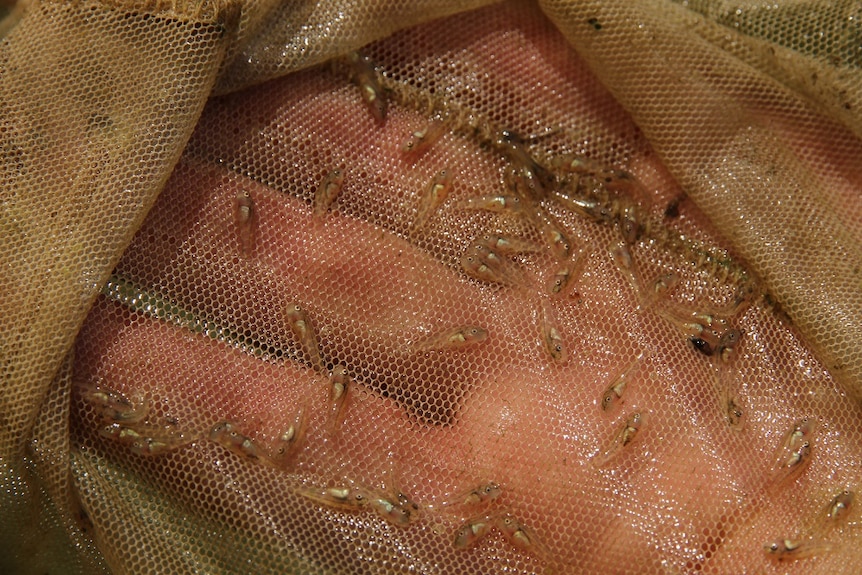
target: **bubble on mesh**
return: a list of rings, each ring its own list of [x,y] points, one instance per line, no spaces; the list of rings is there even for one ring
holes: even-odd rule
[[[385,123],[374,118],[343,67],[326,65],[212,100],[162,194],[104,286],[76,341],[71,395],[50,395],[39,438],[71,402],[70,448],[53,435],[51,450],[68,453],[70,476],[43,471],[58,494],[70,478],[78,508],[77,528],[68,509],[59,521],[117,572],[291,572],[564,573],[590,572],[689,573],[772,569],[764,544],[783,539],[825,543],[828,551],[780,566],[791,572],[858,570],[854,508],[842,522],[829,523],[822,511],[839,491],[859,486],[858,407],[806,346],[763,287],[776,281],[744,246],[731,246],[703,216],[716,206],[683,196],[694,182],[733,183],[740,173],[732,161],[760,164],[765,156],[747,158],[742,143],[708,174],[679,169],[678,157],[700,159],[716,146],[709,133],[686,133],[672,104],[676,83],[624,97],[617,90],[620,75],[645,84],[647,67],[596,69],[596,55],[628,53],[620,36],[606,48],[589,44],[592,33],[618,34],[624,9],[565,6],[553,18],[580,52],[576,54],[551,23],[525,5],[512,2],[402,31],[365,48],[390,101]],[[804,465],[777,476],[774,463],[794,423],[807,416],[817,418]],[[416,225],[429,186],[443,169],[454,175],[446,197]],[[565,290],[550,289],[567,246],[585,260]],[[335,168],[343,172],[342,188],[327,209],[314,211],[316,189]],[[425,151],[405,155],[403,142],[436,121],[447,127]],[[351,378],[342,420],[334,419],[332,379],[338,366]],[[610,384],[633,362],[637,365],[609,412],[599,405]],[[504,195],[521,200],[519,209],[473,209],[470,200]],[[556,160],[575,156],[616,179],[562,170]],[[793,119],[804,106],[778,98],[770,114]],[[492,482],[500,494],[484,501],[462,496]],[[641,182],[649,197],[634,200],[619,188]],[[678,152],[678,140],[704,145],[704,150]],[[837,164],[853,157],[841,136]],[[787,124],[812,135],[814,120]],[[764,213],[766,199],[742,212]],[[796,444],[783,457],[794,465]]]

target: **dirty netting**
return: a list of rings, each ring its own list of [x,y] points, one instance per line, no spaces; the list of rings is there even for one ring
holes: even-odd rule
[[[0,182],[2,262],[0,313],[0,529],[3,573],[639,573],[861,573],[862,377],[860,260],[862,167],[862,5],[854,1],[767,2],[632,0],[517,2],[355,2],[35,0],[8,7],[0,31]]]

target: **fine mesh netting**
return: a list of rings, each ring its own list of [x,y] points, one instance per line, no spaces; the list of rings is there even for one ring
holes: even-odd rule
[[[855,499],[862,484],[862,352],[859,348],[862,156],[860,3],[569,2],[257,3],[138,4],[33,2],[12,6],[0,30],[0,136],[3,262],[0,337],[4,394],[0,396],[1,570],[12,573],[858,573],[862,514]]]

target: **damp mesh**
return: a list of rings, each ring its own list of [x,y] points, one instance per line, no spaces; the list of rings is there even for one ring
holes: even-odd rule
[[[842,491],[859,491],[861,355],[854,343],[859,314],[860,160],[859,4],[604,2],[499,3],[459,13],[453,4],[359,3],[140,5],[35,2],[11,11],[0,51],[3,265],[0,346],[5,392],[0,400],[3,537],[12,551],[0,564],[17,573],[62,568],[82,573],[855,573],[861,570],[859,510],[830,505]],[[321,207],[316,192],[338,169],[344,182],[330,205]],[[332,374],[342,365],[350,379],[342,410],[332,399]],[[389,105],[384,119],[376,118],[361,94],[373,84]],[[452,180],[434,210],[422,208],[442,169]],[[404,143],[421,131],[438,132],[426,150],[404,152]],[[800,548],[778,563],[763,547],[773,541]],[[373,68],[329,58],[359,48]],[[564,289],[552,290],[556,272],[573,269]],[[511,252],[488,242],[499,236],[518,244]],[[494,483],[487,501],[470,491]],[[339,499],[342,488],[365,501]]]

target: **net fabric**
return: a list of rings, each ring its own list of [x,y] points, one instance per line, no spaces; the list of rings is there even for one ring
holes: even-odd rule
[[[94,261],[89,294],[101,289],[69,357],[61,340],[43,368],[42,387],[6,394],[4,411],[38,423],[10,425],[4,443],[5,509],[35,499],[44,525],[69,532],[66,552],[82,571],[151,572],[454,572],[856,572],[856,508],[832,527],[822,512],[838,491],[859,488],[859,416],[852,371],[834,369],[829,335],[851,337],[847,329],[816,331],[806,313],[830,311],[830,303],[807,303],[772,270],[808,258],[790,278],[807,289],[839,276],[842,265],[809,252],[826,241],[795,244],[790,261],[780,253],[788,245],[733,225],[733,213],[752,221],[778,213],[757,177],[798,192],[780,199],[805,203],[784,226],[802,235],[814,215],[843,231],[839,247],[851,253],[859,230],[851,199],[858,188],[858,143],[826,106],[793,95],[773,80],[723,55],[729,48],[722,29],[675,5],[543,6],[551,21],[528,4],[506,3],[398,32],[362,50],[379,66],[391,105],[384,123],[367,112],[348,64],[318,67],[210,101],[169,181],[115,269],[110,257]],[[572,284],[557,294],[548,287],[565,259],[540,218],[471,208],[470,201],[509,190],[508,167],[519,165],[518,149],[553,169],[567,200],[550,190],[521,193],[547,213],[585,263]],[[635,212],[641,233],[626,245],[625,195],[616,198],[597,182],[585,191],[554,162],[571,154],[632,172],[647,190]],[[683,320],[691,310],[725,316],[743,335],[727,360],[698,351]],[[507,257],[507,279],[491,283],[466,273],[465,253],[490,234],[522,240],[528,248]],[[118,217],[116,203],[91,201],[86,221],[109,222],[79,232],[104,251],[119,255],[139,219]],[[814,419],[812,458],[799,475],[779,480],[771,465],[789,429],[804,416]],[[406,526],[382,506],[344,510],[309,496],[345,486],[407,507],[398,492],[419,505]],[[454,176],[447,199],[417,227],[422,193],[443,168]],[[763,552],[764,542],[797,537],[814,557],[777,564]],[[329,373],[339,363],[354,380],[341,424],[333,414]],[[337,168],[345,182],[330,210],[313,217],[314,191]],[[226,39],[206,57],[211,74],[178,92],[205,96],[221,59],[241,46]],[[153,166],[164,179],[172,168],[188,128],[147,135],[173,144]],[[402,153],[405,139],[436,120],[446,127],[427,152]],[[291,326],[289,309],[300,303],[317,341],[320,361]],[[488,338],[461,346],[434,336],[467,325],[482,327]],[[212,428],[229,420],[250,443],[219,443]],[[607,413],[598,407],[604,392],[620,375],[629,383]],[[459,528],[494,524],[468,549],[457,547]],[[482,504],[464,494],[489,481],[499,485],[500,496]],[[558,331],[569,356],[560,362],[546,345],[549,324]],[[87,273],[52,273],[66,297]],[[649,295],[653,280],[672,271],[679,282],[666,293]],[[584,215],[584,199],[607,201],[614,215]],[[304,427],[303,437],[281,457],[284,430]],[[633,255],[635,281],[618,262],[622,244]],[[715,66],[706,89],[692,90],[706,61]],[[134,441],[105,432],[116,420],[139,436]],[[630,444],[618,446],[626,425],[640,425]],[[153,199],[163,180],[155,176],[141,185]],[[514,150],[503,129],[527,138]],[[524,527],[520,538],[507,529],[506,516]],[[13,255],[26,243],[5,232]],[[33,281],[24,271],[7,294]],[[104,243],[105,226],[125,239]],[[118,186],[105,171],[87,177]],[[727,410],[731,398],[742,414],[738,423]],[[249,198],[252,216],[242,220],[242,198]],[[87,304],[54,297],[81,312]],[[642,61],[658,53],[672,64]],[[131,209],[140,218],[152,198]],[[839,356],[852,367],[853,346]],[[73,338],[76,322],[57,330]],[[185,125],[198,119],[190,102]],[[7,206],[6,222],[23,217]],[[701,38],[723,38],[719,50]],[[119,154],[117,165],[141,165]],[[647,47],[631,40],[651,33]]]
[[[710,3],[688,2],[686,7],[702,14],[720,25],[700,28],[705,37],[763,73],[773,77],[791,89],[806,96],[854,132],[858,136],[860,132],[858,109],[860,102],[860,85],[858,76],[852,71],[858,67],[860,55],[859,27],[860,9],[858,2],[836,2],[821,6],[799,4],[739,3]],[[742,36],[721,34],[728,28],[739,31]]]
[[[271,6],[260,8],[253,3],[247,4],[244,14],[248,14],[248,25],[240,31],[236,55],[228,59],[229,63],[216,89],[216,93],[227,93],[299,70],[325,62],[348,51],[385,37],[398,30],[437,18],[491,3],[491,0],[452,1],[438,0],[407,2],[374,3],[366,4],[340,0],[331,2],[270,2]]]
[[[3,220],[2,343],[3,354],[2,451],[5,517],[21,518],[23,525],[55,525],[50,502],[37,514],[30,509],[49,493],[65,524],[71,524],[67,459],[68,405],[71,378],[58,376],[89,306],[161,188],[189,136],[215,78],[225,47],[224,21],[231,13],[207,14],[205,19],[183,19],[161,12],[118,11],[97,3],[45,3],[31,3],[17,12],[2,46]],[[37,570],[43,545],[32,538],[19,553],[35,555],[31,567]],[[23,528],[19,521],[4,521],[4,534],[11,538]],[[154,41],[142,63],[137,51]],[[29,441],[34,440],[32,457],[25,457]],[[128,76],[129,69],[140,69],[141,77]],[[67,46],[88,46],[82,53]],[[63,386],[60,394],[51,385]]]
[[[855,177],[834,174],[828,183],[814,176],[824,168],[778,136],[783,130],[798,132],[800,142],[830,141],[836,148],[838,171],[859,161],[857,137],[840,123],[841,116],[826,118],[801,97],[701,41],[683,53],[669,54],[677,33],[709,26],[681,8],[657,15],[649,3],[620,12],[608,5],[610,24],[598,6],[561,4],[559,11],[548,8],[559,19],[581,27],[560,25],[575,46],[589,52],[593,68],[602,70],[602,79],[632,113],[686,191],[757,270],[807,338],[814,343],[836,377],[858,398],[862,357],[849,350],[840,329],[858,317],[858,219],[847,222],[836,214],[835,188],[848,190]],[[797,32],[799,45],[786,41],[806,56],[815,54],[822,62],[810,78],[848,75],[857,60],[838,57],[847,41],[845,33],[831,36],[837,46],[820,50],[804,33]],[[638,52],[643,59],[623,55],[617,35],[626,37],[627,42],[655,48],[650,53]],[[834,22],[849,22],[852,30],[856,16],[849,6],[838,4],[831,9]],[[851,112],[860,90],[859,81],[850,84],[839,109]],[[658,106],[680,112],[671,118],[655,114]],[[602,26],[594,35],[584,35],[590,19]],[[632,72],[650,66],[653,76],[646,80]],[[631,91],[645,82],[652,86],[637,96]],[[733,107],[738,111],[731,120],[719,111]],[[680,78],[679,66],[698,71]],[[830,309],[829,319],[813,309]],[[767,215],[759,222],[752,214],[759,211]],[[726,185],[728,178],[737,182],[733,187]],[[617,20],[630,23],[626,26],[616,26]],[[780,257],[789,251],[794,257]]]

